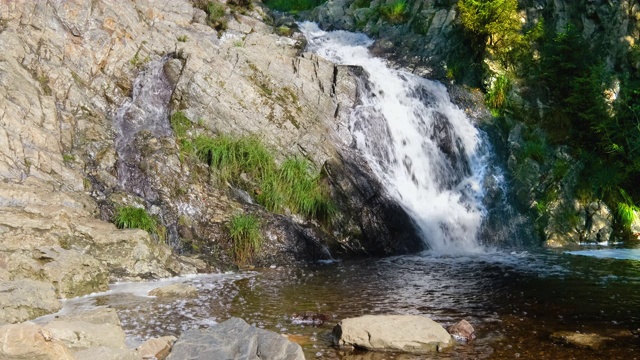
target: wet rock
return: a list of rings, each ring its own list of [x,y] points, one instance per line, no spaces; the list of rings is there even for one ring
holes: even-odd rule
[[[588,348],[596,350],[603,346],[608,341],[614,340],[613,338],[607,337],[592,333],[586,334],[576,332],[564,331],[559,331],[551,334],[552,340],[580,347]]]
[[[224,322],[207,329],[194,329],[186,331],[179,337],[167,359],[170,360],[187,359],[271,359],[294,360],[305,360],[301,347],[278,334],[251,326],[241,319],[232,318]]]
[[[597,201],[589,204],[586,210],[587,212],[587,221],[586,228],[583,234],[584,241],[593,243],[608,242],[613,231],[613,217],[609,208],[603,201]]]
[[[317,326],[321,326],[325,322],[329,320],[329,318],[327,315],[309,311],[301,313],[292,313],[291,318],[292,323],[297,324],[305,324]]]
[[[50,284],[38,281],[27,279],[12,281],[0,281],[0,324],[5,323],[14,323],[32,319],[47,314],[52,313],[60,309],[61,305],[56,295],[55,288]]]
[[[8,360],[71,360],[75,359],[65,345],[60,341],[52,338],[50,334],[40,326],[29,322],[19,324],[5,325],[0,327],[0,358]]]
[[[453,340],[451,336],[443,327],[427,317],[411,315],[367,315],[362,317],[345,319],[333,328],[333,340],[335,345],[342,347],[382,351],[394,351],[416,353],[427,353],[439,351],[453,345]]]
[[[137,352],[142,359],[153,359],[162,360],[166,359],[170,352],[173,345],[177,339],[175,336],[163,336],[165,337],[154,338],[147,340],[136,349]]]
[[[44,326],[44,329],[48,331],[52,338],[64,343],[70,350],[76,352],[93,348],[101,348],[126,349],[125,336],[116,313],[114,309],[106,309],[106,308],[69,316],[62,316],[53,320]]]
[[[449,327],[447,330],[453,337],[455,339],[461,341],[468,342],[473,340],[476,338],[475,331],[473,327],[468,321],[463,319],[457,323]]]
[[[186,297],[194,297],[198,295],[198,290],[194,286],[182,283],[176,283],[154,289],[149,292],[149,296],[164,297],[177,297],[181,298]]]

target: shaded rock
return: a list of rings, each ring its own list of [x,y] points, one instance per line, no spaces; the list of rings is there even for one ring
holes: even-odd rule
[[[453,338],[457,340],[466,342],[474,340],[476,338],[475,331],[472,325],[467,321],[463,319],[457,323],[449,327],[447,330],[453,337]]]
[[[10,360],[73,360],[74,358],[71,353],[62,342],[52,338],[50,334],[40,326],[33,323],[28,322],[19,324],[0,326],[0,358]]]
[[[579,347],[594,349],[598,349],[604,345],[608,341],[614,340],[613,338],[607,337],[592,333],[588,334],[584,334],[576,332],[564,331],[559,331],[551,334],[552,340],[572,345]]]
[[[34,280],[24,279],[13,281],[0,281],[0,323],[14,323],[32,319],[47,314],[52,313],[60,309],[61,305],[56,295],[54,287],[50,284]]]
[[[143,359],[151,359],[164,360],[169,354],[173,345],[177,339],[175,336],[165,336],[158,338],[153,338],[146,341],[137,348],[136,350],[139,356]]]
[[[440,325],[427,317],[412,315],[368,315],[360,317],[344,319],[333,328],[333,340],[335,345],[349,348],[384,351],[395,351],[417,353],[426,353],[438,351],[451,346],[453,342],[451,335]]]
[[[301,347],[278,334],[251,326],[241,319],[232,318],[208,329],[193,329],[185,332],[179,337],[167,359],[171,360],[192,359],[242,359],[255,360],[262,359],[305,360]]]
[[[149,292],[149,296],[166,297],[194,297],[198,295],[198,290],[194,286],[182,283],[176,283],[154,289]]]

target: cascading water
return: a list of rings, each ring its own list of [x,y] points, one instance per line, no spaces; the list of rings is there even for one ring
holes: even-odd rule
[[[164,58],[148,64],[135,80],[133,85],[132,98],[127,100],[118,110],[114,119],[117,135],[115,143],[118,157],[117,173],[120,185],[123,189],[143,198],[148,201],[153,202],[158,201],[158,195],[152,188],[140,168],[140,149],[135,144],[136,136],[142,131],[148,131],[152,137],[162,137],[171,136],[172,132],[168,119],[169,115],[169,102],[173,91],[173,87],[162,68],[168,59]]]
[[[315,23],[306,22],[299,25],[308,41],[308,50],[337,64],[362,66],[368,77],[359,80],[360,104],[352,111],[350,129],[356,144],[387,189],[412,216],[423,232],[423,236],[432,250],[441,253],[453,253],[481,251],[478,237],[486,212],[483,202],[484,192],[483,183],[488,163],[489,149],[483,135],[469,120],[461,110],[451,103],[446,89],[442,84],[424,79],[403,71],[388,68],[384,61],[369,54],[367,48],[374,42],[365,35],[341,31],[327,32],[321,31]]]

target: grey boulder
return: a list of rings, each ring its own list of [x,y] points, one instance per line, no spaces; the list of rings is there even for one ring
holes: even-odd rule
[[[237,318],[232,318],[224,322],[206,329],[194,329],[184,332],[174,345],[168,360],[224,359],[247,360],[304,360],[304,355],[300,346],[288,340],[279,334],[249,325],[244,320]]]

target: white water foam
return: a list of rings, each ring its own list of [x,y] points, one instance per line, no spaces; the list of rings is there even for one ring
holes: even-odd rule
[[[484,196],[483,183],[487,167],[489,152],[482,134],[458,107],[451,103],[448,93],[443,85],[402,71],[389,68],[384,60],[372,56],[366,48],[374,42],[364,34],[341,31],[326,32],[319,29],[315,23],[305,22],[300,24],[300,28],[308,40],[308,50],[337,64],[362,66],[368,77],[359,83],[360,103],[352,112],[350,130],[356,144],[387,189],[412,216],[421,229],[425,240],[433,252],[447,254],[482,252],[484,248],[478,243],[478,237],[486,212],[482,202]]]

